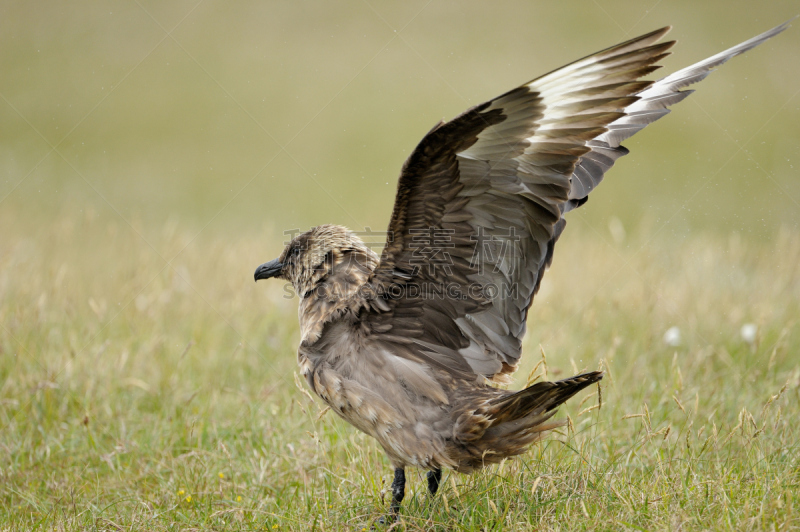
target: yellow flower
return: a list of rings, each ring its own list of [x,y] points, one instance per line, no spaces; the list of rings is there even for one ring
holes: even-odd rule
[[[191,503],[192,499],[191,495],[188,495],[185,499],[185,500],[187,503]]]
[[[218,475],[220,479],[224,479],[224,473],[220,472],[219,474],[218,472]]]
[[[241,502],[242,498],[241,496],[237,496],[236,500],[238,501],[236,502]]]
[[[277,529],[279,528],[279,524],[274,524],[272,527],[272,529]]]
[[[185,494],[185,491],[182,489],[178,491],[178,495],[181,496]]]

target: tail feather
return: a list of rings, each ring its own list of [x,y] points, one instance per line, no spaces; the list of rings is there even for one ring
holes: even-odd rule
[[[515,393],[503,395],[486,403],[479,409],[462,414],[454,426],[454,440],[459,444],[457,448],[460,454],[455,458],[457,471],[467,473],[503,459],[523,453],[530,444],[541,439],[546,433],[565,423],[549,420],[556,412],[558,407],[582,389],[602,379],[604,373],[595,371],[554,382],[541,382]]]
[[[528,417],[532,415],[537,416],[548,413],[552,415],[557,407],[565,402],[582,389],[602,379],[604,373],[600,371],[594,371],[553,382],[540,382],[518,392],[495,401],[493,405],[494,415],[494,425],[506,423]]]

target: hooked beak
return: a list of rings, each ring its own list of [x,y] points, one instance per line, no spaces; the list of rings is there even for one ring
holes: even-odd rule
[[[278,276],[281,273],[283,266],[278,259],[275,259],[259,266],[256,270],[254,276],[255,281],[262,279],[266,279]]]

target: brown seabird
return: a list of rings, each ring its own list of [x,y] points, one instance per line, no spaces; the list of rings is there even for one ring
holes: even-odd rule
[[[620,143],[663,115],[694,91],[680,89],[704,79],[714,68],[785,30],[789,22],[657,81],[639,79],[653,72],[675,42],[657,43],[671,28],[662,28],[571,63],[436,125],[422,140],[402,167],[386,243],[380,258],[345,226],[321,225],[292,239],[279,258],[258,267],[255,280],[275,277],[291,281],[300,299],[301,341],[298,354],[299,365],[311,389],[342,418],[379,441],[395,470],[391,511],[395,519],[405,492],[405,467],[427,468],[429,492],[436,493],[444,466],[464,474],[524,452],[530,444],[561,423],[550,420],[559,405],[604,375],[597,370],[554,382],[539,382],[517,393],[491,385],[507,382],[518,366],[529,307],[552,260],[554,246],[565,226],[564,214],[582,205],[618,158],[629,153]]]

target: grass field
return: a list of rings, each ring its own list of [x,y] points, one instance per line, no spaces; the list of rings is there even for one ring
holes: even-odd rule
[[[3,528],[41,530],[176,530],[180,529],[361,530],[386,511],[391,471],[378,446],[311,400],[294,375],[297,328],[294,300],[284,298],[283,287],[252,283],[251,271],[264,245],[256,239],[192,242],[192,236],[165,226],[153,255],[131,229],[112,229],[87,215],[82,221],[56,220],[33,239],[3,239],[0,284],[1,359],[0,504]],[[784,230],[772,241],[749,245],[736,235],[646,242],[634,233],[619,245],[605,231],[596,233],[576,217],[532,313],[525,358],[515,386],[523,385],[533,368],[553,379],[583,369],[606,368],[601,405],[595,389],[582,393],[561,411],[569,426],[520,458],[468,477],[447,473],[440,496],[428,498],[422,473],[411,473],[401,530],[651,529],[787,530],[800,527],[800,465],[798,461],[800,378],[800,236]],[[114,245],[75,252],[74,240],[100,240],[115,230]],[[661,336],[673,325],[682,330],[681,346],[666,346]],[[739,337],[743,323],[756,323],[759,332],[751,344]],[[157,256],[174,261],[187,266],[171,267]],[[4,227],[16,228],[14,220],[2,219]]]
[[[797,1],[596,0],[588,2],[446,0],[295,2],[193,0],[32,2],[0,2],[0,395],[0,530],[364,530],[388,510],[391,470],[377,444],[320,407],[296,377],[297,303],[279,283],[253,283],[254,267],[279,255],[285,230],[335,223],[381,231],[388,223],[399,167],[414,145],[436,122],[595,50],[672,23],[678,44],[665,62],[664,75],[720,51],[798,15]],[[783,34],[720,68],[670,115],[625,143],[632,155],[620,160],[585,206],[573,212],[531,314],[516,389],[533,379],[559,379],[585,369],[606,369],[601,389],[584,390],[561,410],[568,425],[520,458],[468,477],[446,473],[440,494],[430,499],[422,472],[411,471],[398,530],[800,530],[800,182],[797,166],[800,155],[800,25]],[[664,342],[670,329],[680,331],[680,341]]]

